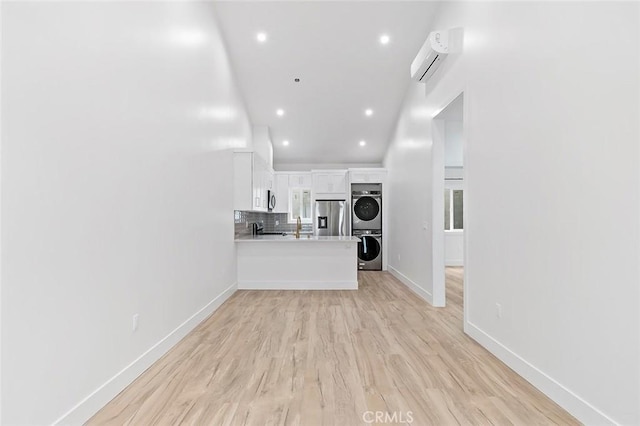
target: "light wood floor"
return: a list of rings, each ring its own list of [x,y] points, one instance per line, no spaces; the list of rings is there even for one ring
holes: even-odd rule
[[[360,289],[355,291],[238,291],[210,317],[92,418],[87,424],[141,425],[164,424],[207,425],[362,425],[376,414],[363,415],[367,410],[389,413],[386,419],[409,420],[409,411],[414,425],[508,425],[579,424],[576,420],[464,334],[462,330],[462,268],[447,268],[447,308],[431,308],[388,273],[364,272],[359,275]]]

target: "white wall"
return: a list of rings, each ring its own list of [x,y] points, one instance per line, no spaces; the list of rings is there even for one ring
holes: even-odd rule
[[[224,148],[248,146],[252,131],[237,91],[210,4],[202,2],[19,2],[2,4],[2,367],[2,424],[50,424],[95,391],[99,390],[63,420],[78,425],[216,306],[233,288],[235,276],[230,152]],[[139,314],[139,331],[132,333],[132,315]],[[160,341],[193,315],[197,314],[166,341]],[[133,362],[156,344],[156,348],[137,362]]]
[[[455,121],[448,119],[445,122],[445,167],[454,167],[456,168],[463,167],[463,130],[462,121]]]
[[[409,90],[386,161],[391,187],[390,266],[427,292],[431,291],[431,231],[422,231],[422,222],[431,223],[431,189],[432,117],[464,89],[465,113],[466,247],[465,330],[586,424],[640,424],[639,352],[639,191],[639,12],[637,3],[573,2],[561,3],[455,2],[443,4],[433,28],[465,27],[464,54],[449,56],[427,88],[414,83]],[[594,52],[606,52],[606,62],[600,66],[594,66]],[[502,303],[503,318],[497,319],[495,303]]]

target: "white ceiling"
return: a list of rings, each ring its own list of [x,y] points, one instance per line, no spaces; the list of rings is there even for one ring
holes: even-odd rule
[[[253,125],[269,125],[274,146],[274,163],[380,163],[383,157],[410,80],[409,71],[410,64],[430,31],[430,23],[438,5],[434,2],[365,2],[355,1],[332,2],[220,2],[216,3],[218,17],[229,52]],[[265,43],[257,43],[256,34],[262,31],[269,36]],[[382,33],[390,35],[390,44],[382,45],[378,39]],[[286,110],[283,118],[275,115],[278,108]],[[368,108],[374,109],[373,116],[366,117],[364,111]],[[366,147],[358,146],[361,139],[366,141]],[[290,141],[289,146],[282,146],[283,139]],[[299,83],[294,83],[294,78],[301,78]]]

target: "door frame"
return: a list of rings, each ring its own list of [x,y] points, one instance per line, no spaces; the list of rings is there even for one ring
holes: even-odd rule
[[[432,122],[432,193],[432,273],[433,291],[432,296],[433,306],[440,307],[446,306],[445,261],[444,201],[445,177],[445,162],[444,155],[445,133],[445,119],[437,116],[443,111],[455,100],[460,96],[463,96],[463,127],[462,131],[463,143],[463,228],[464,232],[463,241],[463,322],[466,326],[468,307],[467,298],[468,290],[468,221],[468,123],[469,119],[468,92],[466,88],[453,91],[453,95],[447,97],[446,101],[441,103],[433,115]]]

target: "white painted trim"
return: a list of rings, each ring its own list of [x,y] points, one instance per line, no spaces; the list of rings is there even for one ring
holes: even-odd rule
[[[233,284],[226,289],[157,343],[131,363],[81,401],[53,423],[53,425],[72,424],[83,424],[103,407],[167,352],[184,337],[209,316],[229,298],[237,289],[237,285]]]
[[[294,281],[271,281],[267,280],[263,281],[252,281],[247,280],[238,282],[238,289],[241,290],[358,290],[358,281],[302,281],[298,280]]]
[[[433,306],[433,298],[432,294],[414,282],[409,278],[390,265],[388,265],[388,270],[391,274],[405,285],[412,291]]]
[[[470,304],[469,293],[469,288],[470,277],[468,265],[469,229],[469,215],[470,211],[468,203],[468,186],[469,178],[468,173],[470,161],[469,154],[469,142],[471,135],[469,123],[470,123],[470,102],[467,100],[471,98],[469,94],[474,92],[466,86],[461,88],[457,96],[462,95],[463,99],[463,186],[463,260],[463,270],[463,322],[466,332],[466,322],[469,318],[469,308]]]
[[[431,157],[431,177],[432,181],[431,202],[432,206],[431,213],[431,239],[432,261],[432,282],[433,306],[445,306],[446,302],[445,275],[445,255],[444,204],[445,176],[445,160],[444,156],[445,136],[445,120],[436,116],[431,121],[432,144]]]
[[[618,425],[615,421],[595,407],[520,356],[475,325],[466,320],[464,324],[464,331],[468,335],[547,396],[558,404],[583,423],[589,425]]]
[[[1,386],[2,382],[2,341],[1,332],[2,328],[0,325],[0,426],[2,423],[2,403],[3,405],[2,390],[3,386]],[[0,324],[1,326],[2,310],[1,308],[2,304],[2,283],[0,278]],[[1,132],[0,133],[0,161],[2,157],[2,149],[3,145],[2,143]],[[2,80],[1,76],[2,74],[2,60],[0,54],[0,83]],[[3,7],[0,1],[0,22],[2,22],[2,11]],[[2,109],[0,105],[0,123],[2,123]],[[1,84],[0,85],[0,99],[2,99],[2,92],[3,92]],[[1,166],[0,167],[0,188],[1,186],[2,177],[1,170]],[[0,31],[0,45],[2,45],[2,31]],[[0,260],[0,277],[2,276],[1,271],[3,266]],[[1,219],[2,206],[0,201],[0,218]],[[0,226],[0,239],[1,241],[2,230]],[[0,251],[0,259],[2,259],[1,250]],[[0,225],[3,222],[0,220]],[[0,200],[2,199],[0,196]]]
[[[453,266],[455,267],[464,266],[464,260],[462,259],[445,259],[445,266]]]

